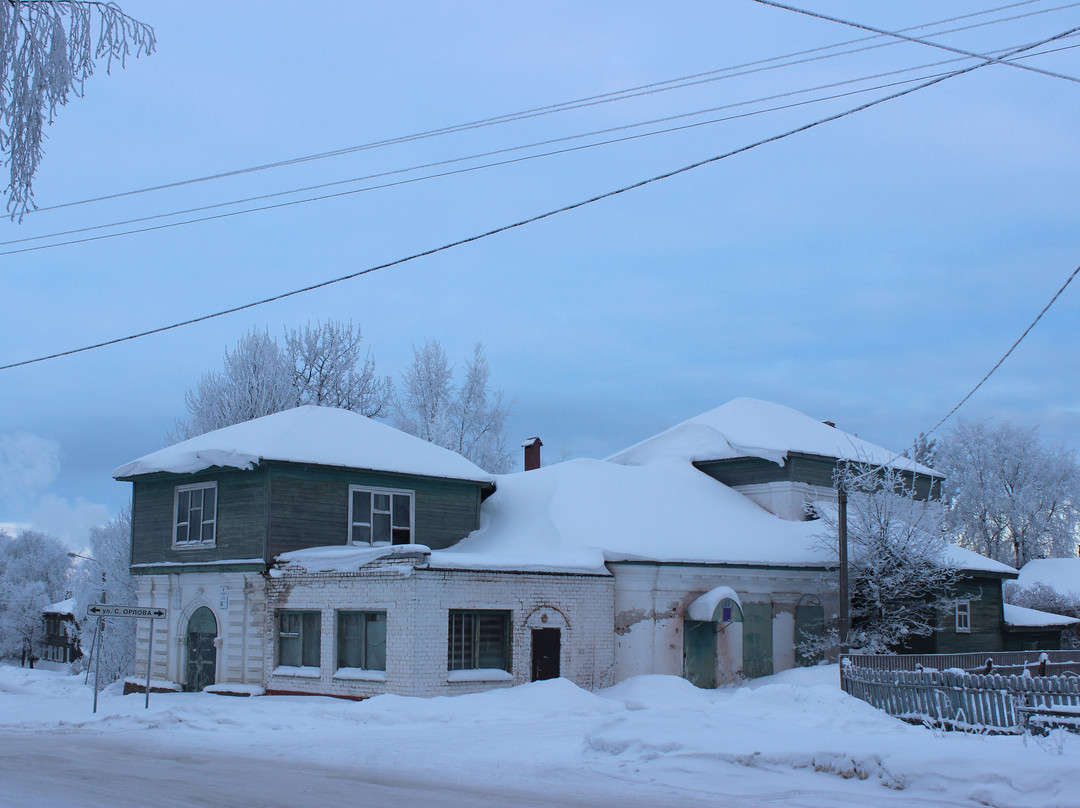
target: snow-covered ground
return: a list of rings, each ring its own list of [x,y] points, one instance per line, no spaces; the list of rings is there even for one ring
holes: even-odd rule
[[[91,715],[92,694],[79,677],[0,666],[0,805],[124,806],[129,805],[356,805],[641,806],[1018,806],[1080,806],[1080,736],[1059,734],[1043,739],[946,733],[901,723],[840,692],[836,666],[790,671],[734,688],[700,691],[678,677],[642,676],[593,694],[560,679],[475,695],[424,699],[384,695],[359,703],[322,697],[231,697],[208,694],[152,694],[148,711],[141,695],[122,696],[115,685],[101,694],[97,715]]]

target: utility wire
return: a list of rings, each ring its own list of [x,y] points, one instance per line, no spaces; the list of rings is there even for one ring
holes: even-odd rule
[[[1062,79],[1080,84],[1080,78],[1046,70],[1029,65],[1008,62],[999,58],[960,49],[923,39],[908,36],[899,32],[892,32],[847,20],[830,16],[817,12],[813,12],[771,0],[752,0],[758,4],[785,10],[806,16],[835,23],[912,43],[920,44],[996,64],[1004,64],[1048,76]]]
[[[929,430],[922,434],[927,438],[938,429],[970,399],[997,370],[1019,345],[1046,313],[1080,272],[1080,265],[1068,277],[1064,283],[1034,319],[1012,345],[972,389],[940,420]]]
[[[562,214],[696,169],[838,120],[929,87],[950,79],[985,67],[989,62],[984,61],[865,103],[721,154],[555,209],[452,242],[382,264],[370,267],[332,279],[190,319],[98,343],[26,360],[0,365],[2,371],[85,352],[141,338],[216,318],[316,290],[474,242]],[[1056,41],[1079,31],[1078,27],[1038,42],[1023,46],[1007,55],[1011,56]]]
[[[839,87],[962,61],[958,58],[767,96],[706,109],[511,147],[304,187],[114,222],[0,242],[0,246],[9,246],[149,222],[314,191],[474,160],[662,123],[821,90]],[[301,199],[96,236],[55,242],[50,244],[0,251],[0,257],[121,237],[332,199],[435,179],[442,178],[661,135],[834,100],[945,75],[939,73],[816,98],[624,137],[615,138],[447,171]],[[1080,47],[1080,45],[1070,45],[1053,51],[1041,51],[1035,55]]]
[[[313,161],[495,125],[525,120],[543,115],[583,108],[750,74],[762,71],[782,68],[897,44],[892,42],[763,67],[782,60],[826,51],[879,38],[879,33],[874,35],[696,74],[527,110],[339,149],[194,178],[34,209],[27,214],[38,213],[185,186]],[[931,35],[937,36],[1054,12],[1080,5],[1075,2],[939,32]],[[991,9],[901,29],[905,31],[920,30],[1035,3],[1040,0],[1025,0]]]

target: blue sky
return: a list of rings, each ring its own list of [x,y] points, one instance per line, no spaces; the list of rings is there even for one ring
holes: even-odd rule
[[[541,435],[547,456],[604,456],[739,395],[778,401],[889,447],[900,447],[939,420],[992,366],[1079,263],[1080,84],[994,65],[680,176],[486,240],[295,298],[106,349],[0,372],[0,523],[37,524],[80,546],[85,525],[114,514],[131,492],[109,476],[115,466],[158,448],[184,410],[184,392],[250,327],[281,329],[328,318],[358,322],[381,372],[397,376],[425,338],[437,338],[458,363],[483,341],[497,383],[515,403],[511,440]],[[155,26],[159,51],[106,75],[102,67],[51,125],[34,192],[43,207],[320,153],[707,72],[852,40],[859,32],[741,0],[721,3],[260,3],[123,1],[125,11]],[[273,210],[87,243],[0,256],[0,365],[184,320],[358,270],[491,229],[755,142],[901,88],[894,87],[613,144]],[[739,107],[621,132],[648,132],[938,73],[942,65],[797,95],[792,92],[940,62],[950,54],[904,43],[733,76],[695,86],[122,199],[37,213],[1,227],[5,242],[358,177],[735,104]],[[960,412],[964,418],[1009,418],[1038,427],[1045,441],[1076,447],[1080,421],[1077,331],[1080,293],[1071,287],[989,383]],[[1080,24],[1080,5],[1035,1],[940,28],[1034,15],[946,35],[939,41],[976,52],[1029,44]],[[874,4],[818,1],[813,9],[891,30],[994,8],[989,2]],[[1080,50],[1067,49],[1028,60],[1044,69],[1080,76]]]

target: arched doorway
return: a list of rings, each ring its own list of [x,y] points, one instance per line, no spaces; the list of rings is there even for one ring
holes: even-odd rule
[[[193,692],[202,691],[206,686],[216,683],[216,655],[217,621],[212,611],[206,607],[199,607],[192,615],[188,625],[187,640],[187,661],[185,690]]]

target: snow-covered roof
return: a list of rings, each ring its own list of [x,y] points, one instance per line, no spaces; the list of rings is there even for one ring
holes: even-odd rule
[[[50,605],[43,612],[74,616],[74,611],[76,607],[76,599],[72,597]]]
[[[1020,586],[1027,587],[1037,584],[1042,584],[1051,588],[1063,595],[1069,595],[1080,598],[1080,558],[1055,558],[1034,560],[1024,565],[1020,571],[1017,582]]]
[[[476,481],[491,482],[492,476],[458,454],[353,412],[335,408],[302,406],[200,435],[147,455],[113,470],[113,477],[126,478],[158,472],[191,473],[214,467],[252,468],[263,461],[281,461],[382,471]]]
[[[496,492],[483,504],[480,528],[451,548],[431,552],[430,564],[437,567],[537,570],[571,570],[605,573],[604,561],[645,560],[792,566],[827,564],[834,555],[816,542],[821,523],[788,521],[772,515],[741,494],[694,469],[686,460],[655,461],[645,466],[629,466],[603,461],[582,459],[497,478]]]
[[[931,475],[942,476],[929,468],[882,447],[875,445],[788,407],[751,398],[737,398],[717,408],[683,422],[614,455],[609,460],[626,465],[642,465],[658,459],[680,459],[692,461],[720,460],[741,457],[758,457],[782,465],[790,453],[795,452],[876,464]]]
[[[954,544],[947,544],[946,558],[953,567],[969,571],[982,571],[1002,574],[1012,577],[1017,575],[1017,570],[1011,566],[1001,563],[970,550]]]
[[[1080,624],[1080,619],[1055,614],[1005,603],[1004,608],[1004,621],[1007,626],[1022,627],[1062,627]]]

